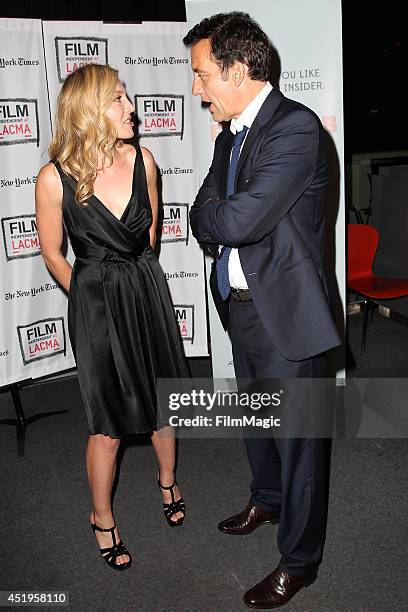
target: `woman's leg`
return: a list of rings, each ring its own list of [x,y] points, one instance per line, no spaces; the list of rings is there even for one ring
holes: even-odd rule
[[[107,529],[112,527],[114,523],[111,500],[112,490],[116,467],[116,461],[120,440],[99,434],[97,435],[89,435],[86,452],[86,461],[88,477],[90,486],[93,505],[93,511],[90,518],[91,522],[96,524],[99,528]],[[95,534],[100,548],[107,548],[113,545],[111,534],[96,531]],[[129,561],[128,555],[122,555],[117,558],[116,563],[121,564]],[[116,528],[115,534],[118,543],[120,538]]]
[[[152,442],[157,458],[159,466],[159,475],[160,483],[164,486],[171,486],[176,478],[174,473],[176,452],[174,429],[170,427],[166,427],[162,430],[152,432]],[[170,491],[161,489],[164,504],[170,504],[172,500]],[[181,498],[181,494],[177,485],[173,489],[174,497],[176,501]],[[174,523],[185,516],[180,512],[176,512],[171,519]]]

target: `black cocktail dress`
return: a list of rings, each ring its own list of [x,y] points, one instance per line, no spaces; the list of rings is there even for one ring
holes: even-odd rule
[[[118,438],[126,434],[148,432],[158,428],[156,385],[158,378],[188,378],[188,372],[172,303],[163,271],[149,243],[149,230],[152,218],[144,164],[140,147],[136,146],[131,198],[119,220],[95,195],[90,198],[86,206],[79,205],[75,199],[76,181],[65,174],[56,162],[63,186],[63,217],[76,259],[73,269],[69,292],[68,323],[70,339],[77,365],[77,372],[90,432]]]

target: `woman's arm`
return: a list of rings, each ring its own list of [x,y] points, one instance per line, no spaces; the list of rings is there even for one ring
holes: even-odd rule
[[[72,272],[72,268],[61,252],[61,248],[63,240],[63,228],[62,205],[63,190],[60,178],[54,164],[48,162],[40,171],[37,178],[35,193],[36,214],[37,226],[41,249],[42,256],[49,271],[66,291],[68,291]]]
[[[152,211],[152,223],[149,231],[150,235],[150,243],[152,248],[154,248],[156,240],[156,234],[158,214],[158,203],[157,180],[157,173],[156,164],[153,156],[149,150],[143,147],[141,149],[146,172],[148,192]]]

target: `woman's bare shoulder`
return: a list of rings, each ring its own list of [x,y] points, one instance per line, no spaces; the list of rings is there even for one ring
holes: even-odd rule
[[[53,186],[60,184],[60,179],[59,174],[53,162],[49,162],[43,166],[40,170],[37,177],[37,184],[40,180],[44,185]]]
[[[140,147],[144,163],[146,167],[146,168],[150,168],[155,167],[155,160],[153,155],[150,151],[150,150],[145,147]]]
[[[38,174],[36,182],[36,194],[41,200],[48,201],[51,203],[59,203],[62,198],[62,183],[57,169],[53,163],[49,162],[41,168]]]

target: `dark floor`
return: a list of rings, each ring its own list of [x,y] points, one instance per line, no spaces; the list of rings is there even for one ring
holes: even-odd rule
[[[25,458],[17,459],[14,428],[0,426],[2,514],[0,573],[0,590],[64,590],[70,593],[70,609],[77,611],[108,611],[139,610],[144,612],[207,611],[236,611],[248,609],[241,603],[244,591],[273,570],[280,557],[276,545],[276,527],[267,525],[242,538],[225,536],[216,530],[217,522],[242,508],[248,499],[249,470],[241,440],[180,440],[178,478],[189,509],[185,523],[181,529],[169,529],[162,516],[160,495],[155,480],[156,467],[151,445],[141,440],[125,449],[115,500],[115,512],[122,536],[134,558],[132,569],[124,573],[113,572],[101,560],[87,520],[90,505],[83,460],[86,437],[86,426],[76,379],[71,378],[32,386],[21,392],[27,417],[42,411],[66,409],[66,413],[37,421],[28,427]],[[407,563],[407,541],[408,445],[405,439],[346,439],[334,439],[328,527],[324,558],[317,581],[286,606],[287,610],[306,612],[377,612],[404,611],[408,609],[408,588],[404,575]],[[349,342],[357,364],[351,376],[406,376],[408,328],[377,316],[370,326],[366,355],[363,361],[358,355],[361,315],[351,317]],[[13,416],[13,406],[8,393],[0,395],[0,419]]]
[[[348,332],[349,348],[347,364],[348,376],[363,378],[406,378],[408,374],[408,319],[395,315],[397,320],[392,320],[380,315],[375,311],[372,320],[368,324],[365,353],[363,358],[360,354],[361,345],[362,317],[361,313],[348,316]]]

